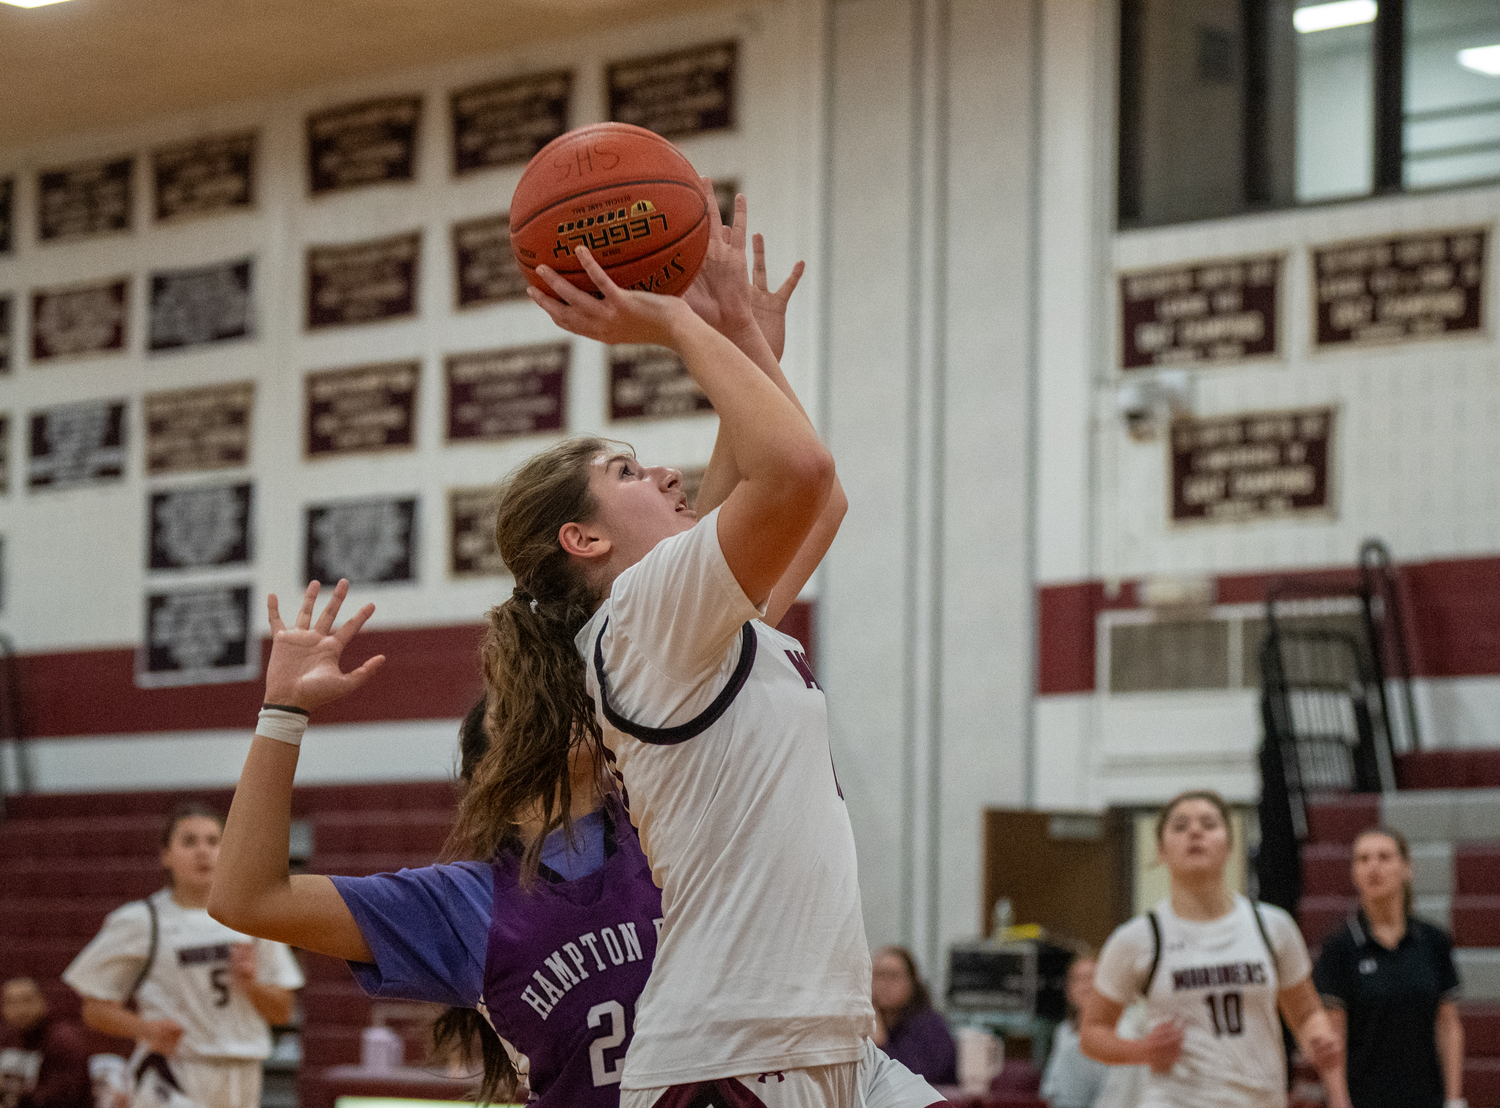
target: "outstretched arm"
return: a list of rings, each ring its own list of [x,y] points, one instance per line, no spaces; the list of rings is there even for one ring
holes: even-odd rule
[[[1303,1052],[1318,1070],[1325,1087],[1329,1108],[1349,1108],[1350,1103],[1345,1074],[1343,1038],[1335,1027],[1316,992],[1312,979],[1308,977],[1297,984],[1278,991],[1278,1001],[1281,1012]]]
[[[238,931],[351,961],[369,962],[374,958],[344,901],[328,876],[289,875],[288,864],[292,786],[300,747],[259,734],[254,738],[227,818],[208,906],[210,916]],[[267,601],[273,641],[264,702],[312,711],[358,688],[385,660],[380,654],[346,674],[339,667],[340,654],[375,610],[368,604],[335,631],[333,625],[349,586],[342,579],[314,623],[313,614],[320,584],[309,584],[292,628],[283,624],[274,594]]]
[[[1145,1039],[1125,1039],[1119,1036],[1116,1029],[1124,1007],[1093,989],[1082,1012],[1080,1031],[1080,1048],[1089,1059],[1111,1065],[1148,1065],[1157,1073],[1168,1073],[1181,1056],[1184,1035],[1181,1025],[1170,1021],[1154,1026]]]

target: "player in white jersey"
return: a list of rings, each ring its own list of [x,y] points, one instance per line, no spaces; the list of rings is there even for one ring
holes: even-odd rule
[[[499,547],[518,584],[512,599],[492,610],[485,652],[493,740],[508,747],[548,739],[547,769],[559,782],[571,728],[604,745],[662,894],[665,921],[651,978],[633,1015],[636,1033],[623,1070],[621,1104],[627,1108],[697,1103],[827,1105],[854,1103],[873,1014],[851,830],[831,761],[824,698],[798,642],[772,629],[826,550],[846,508],[829,455],[789,388],[753,317],[744,257],[744,200],[737,197],[734,228],[724,232],[711,208],[710,304],[618,289],[582,249],[577,253],[603,298],[581,293],[544,266],[538,270],[557,298],[532,294],[562,328],[602,341],[672,346],[719,415],[720,432],[694,515],[675,470],[642,465],[627,451],[595,439],[565,443],[532,459],[507,481],[496,522]]]
[[[186,804],[168,819],[161,859],[170,876],[169,887],[112,911],[102,928],[66,970],[62,979],[83,997],[83,1020],[96,1030],[138,1040],[133,1083],[160,1082],[206,1108],[257,1108],[260,1099],[261,1063],[271,1052],[270,1023],[285,1024],[292,1014],[294,993],[305,981],[288,947],[242,935],[211,919],[206,909],[222,828],[219,816],[201,805]],[[139,1012],[125,1008],[133,995]]]
[[[1224,874],[1231,844],[1228,806],[1216,793],[1195,789],[1171,800],[1157,819],[1158,855],[1170,872],[1171,892],[1152,912],[1125,923],[1112,934],[1101,953],[1095,979],[1095,993],[1085,1008],[1081,1039],[1085,1054],[1104,1063],[1150,1065],[1141,1108],[1286,1108],[1287,1080],[1279,1011],[1324,1079],[1330,1108],[1349,1108],[1342,1068],[1342,1045],[1311,983],[1308,951],[1293,919],[1281,908],[1252,902],[1226,888]],[[1152,1028],[1144,1040],[1123,1040],[1115,1030],[1124,1007],[1144,995]]]

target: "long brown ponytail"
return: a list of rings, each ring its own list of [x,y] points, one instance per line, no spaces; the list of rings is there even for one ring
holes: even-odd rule
[[[577,741],[598,750],[602,737],[585,684],[584,667],[573,640],[599,603],[600,595],[581,575],[559,543],[558,533],[565,523],[589,521],[598,507],[588,484],[593,461],[614,445],[600,438],[569,439],[533,457],[506,479],[499,498],[495,532],[498,549],[517,582],[513,596],[490,609],[481,654],[487,688],[486,728],[490,747],[476,766],[443,855],[488,860],[500,844],[511,837],[523,809],[537,805],[543,820],[542,832],[523,848],[522,882],[534,881],[545,837],[560,826],[572,837],[569,749]]]

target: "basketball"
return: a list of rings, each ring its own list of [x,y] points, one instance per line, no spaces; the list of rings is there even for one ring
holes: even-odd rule
[[[621,287],[666,294],[679,294],[692,282],[706,252],[710,227],[709,206],[700,188],[698,173],[674,145],[649,130],[629,124],[606,122],[579,127],[550,142],[531,159],[515,190],[510,212],[512,249],[529,283],[551,295],[535,268],[545,263],[582,290],[595,291],[573,252],[578,245],[586,246],[603,269]]]

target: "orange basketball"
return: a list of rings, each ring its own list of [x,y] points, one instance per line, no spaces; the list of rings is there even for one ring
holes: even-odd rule
[[[580,127],[553,140],[532,158],[516,187],[510,211],[512,249],[529,283],[548,293],[535,268],[545,263],[582,290],[595,290],[572,251],[585,245],[618,286],[665,294],[679,294],[692,282],[707,250],[710,225],[709,206],[700,188],[698,174],[674,145],[649,130],[629,124],[609,122]]]

